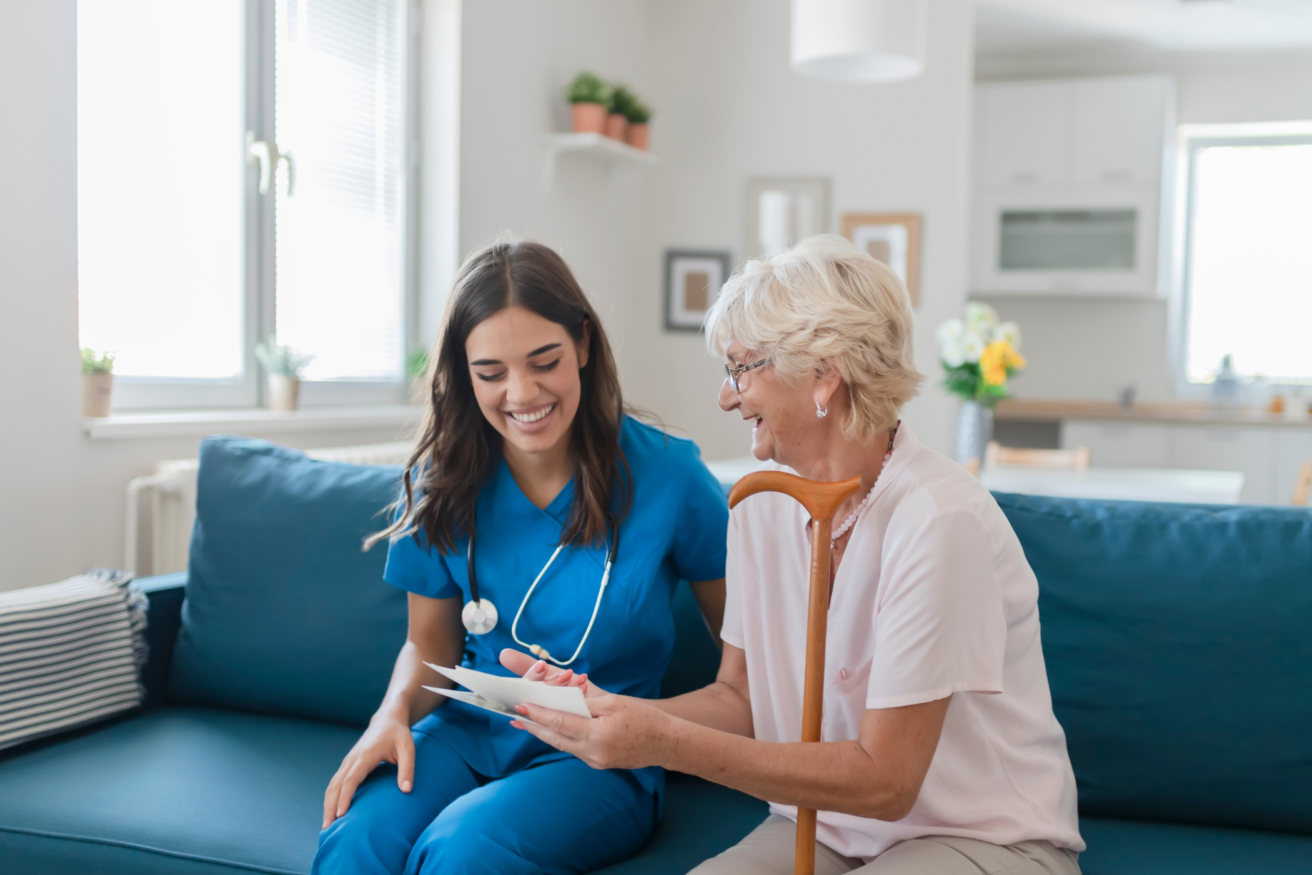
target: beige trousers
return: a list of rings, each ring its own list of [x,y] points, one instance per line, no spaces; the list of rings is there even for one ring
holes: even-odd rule
[[[842,855],[823,844],[816,842],[816,875],[838,875],[843,872],[863,875],[1009,875],[1080,875],[1077,854],[1044,841],[1030,841],[1002,847],[982,840],[944,836],[933,836],[900,842],[869,863]],[[783,816],[772,815],[737,845],[698,866],[690,875],[789,875],[793,872],[796,824]]]

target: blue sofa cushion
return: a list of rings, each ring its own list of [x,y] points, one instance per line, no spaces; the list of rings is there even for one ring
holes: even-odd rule
[[[399,467],[370,467],[312,460],[300,452],[257,440],[217,436],[201,444],[196,519],[180,633],[172,665],[169,692],[174,701],[366,725],[382,698],[397,654],[405,639],[407,607],[405,594],[381,582],[387,544],[362,552],[362,539],[387,521],[380,514],[398,493]]]
[[[1039,581],[1043,644],[1056,715],[1066,730],[1083,813],[1312,833],[1312,546],[1312,514],[1300,509],[1264,507],[1212,507],[1061,499],[1001,494],[995,497],[1013,525]]]
[[[1221,828],[1092,817],[1083,817],[1079,826],[1089,848],[1079,859],[1082,875],[1236,875],[1241,872],[1268,875],[1304,875],[1312,869],[1312,837],[1256,830]]]
[[[324,788],[358,735],[356,728],[322,722],[201,708],[163,707],[0,763],[0,869],[8,875],[94,871],[100,875],[186,875],[240,871],[307,873],[317,844]]]

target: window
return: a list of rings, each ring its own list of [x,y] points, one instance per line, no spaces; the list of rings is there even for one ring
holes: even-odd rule
[[[263,391],[253,347],[268,335],[312,357],[301,394],[305,404],[401,402],[412,284],[407,253],[411,140],[409,37],[407,0],[211,0],[197,4],[166,0],[79,0],[78,9],[79,296],[81,345],[117,353],[116,407],[254,407]]]
[[[1243,375],[1262,375],[1274,383],[1312,382],[1312,343],[1308,343],[1312,316],[1312,153],[1312,124],[1181,128],[1187,171],[1181,322],[1183,337],[1181,371],[1187,383],[1210,383],[1224,356],[1232,355],[1235,369]]]

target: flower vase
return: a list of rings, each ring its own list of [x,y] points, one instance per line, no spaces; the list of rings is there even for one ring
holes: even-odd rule
[[[982,462],[987,444],[991,441],[993,430],[993,410],[974,401],[967,401],[962,404],[959,415],[956,450],[956,460],[964,465],[972,459]]]
[[[282,412],[293,412],[298,410],[299,404],[299,398],[300,380],[296,377],[288,375],[270,374],[268,378],[268,407],[272,410]]]

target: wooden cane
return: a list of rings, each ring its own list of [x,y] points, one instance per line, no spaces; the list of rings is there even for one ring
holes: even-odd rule
[[[829,603],[832,517],[839,504],[860,488],[860,477],[838,482],[816,482],[783,472],[756,472],[744,475],[730,491],[729,506],[733,508],[746,497],[765,491],[778,492],[791,496],[805,507],[812,519],[812,538],[801,742],[820,742],[821,736],[828,607]],[[795,875],[813,875],[815,862],[816,810],[798,807],[795,861]]]

